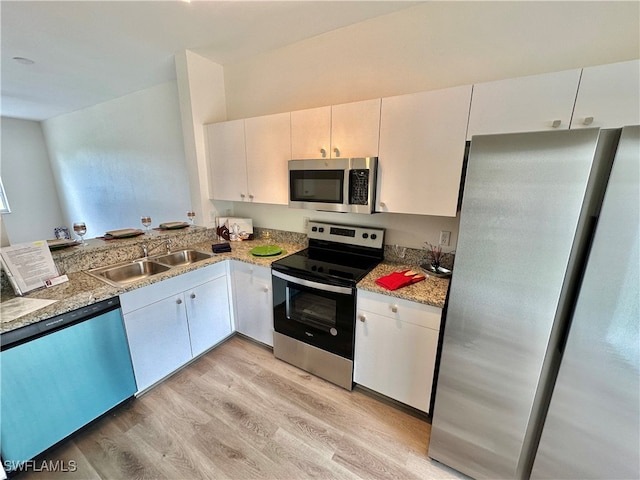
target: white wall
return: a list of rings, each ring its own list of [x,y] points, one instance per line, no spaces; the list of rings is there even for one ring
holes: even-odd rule
[[[334,31],[224,67],[228,120],[254,116],[480,82],[621,61],[640,57],[640,2],[486,2],[426,2],[418,6]],[[304,217],[365,225],[378,225],[388,229],[386,243],[420,248],[425,240],[433,243],[438,240],[440,230],[452,230],[452,248],[457,241],[458,221],[454,219],[422,216],[382,214],[359,216],[292,210],[277,206],[244,204],[235,202],[233,215],[252,217],[256,225],[303,232]]]
[[[437,2],[430,2],[314,37],[225,67],[225,76],[228,120],[433,89],[634,59],[640,57],[640,2],[557,2],[486,2]]]
[[[85,109],[44,121],[43,128],[63,210],[68,224],[80,220],[87,222],[87,238],[103,235],[108,230],[123,228],[141,228],[140,215],[151,215],[154,226],[167,221],[184,221],[191,204],[181,125],[177,86],[175,82],[169,82]]]
[[[0,172],[12,212],[1,217],[10,243],[17,243],[54,238],[54,227],[65,225],[50,164],[43,133],[39,122],[2,117],[1,121],[1,157]]]

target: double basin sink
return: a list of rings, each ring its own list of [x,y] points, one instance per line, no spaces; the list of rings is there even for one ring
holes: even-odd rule
[[[103,281],[113,286],[120,287],[125,286],[132,283],[169,270],[175,267],[189,265],[212,257],[213,254],[191,249],[185,249],[179,251],[142,258],[135,260],[92,269],[87,271],[90,275]]]

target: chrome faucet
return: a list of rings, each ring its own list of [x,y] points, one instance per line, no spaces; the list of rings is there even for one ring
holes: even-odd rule
[[[144,258],[148,257],[149,251],[152,250],[162,244],[162,242],[159,243],[153,246],[149,246],[148,244],[142,244],[141,247],[143,251]],[[172,240],[167,238],[164,242],[164,243],[166,247],[166,253],[169,254],[171,253],[171,246]]]

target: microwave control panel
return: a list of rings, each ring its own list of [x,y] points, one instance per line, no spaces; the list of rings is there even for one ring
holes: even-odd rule
[[[349,204],[354,205],[369,205],[369,185],[370,169],[351,169],[349,172]]]

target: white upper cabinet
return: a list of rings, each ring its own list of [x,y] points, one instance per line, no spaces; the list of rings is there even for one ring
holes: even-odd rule
[[[207,125],[206,129],[209,153],[210,173],[210,182],[212,198],[216,200],[241,201],[248,197],[247,175],[244,120],[230,121]]]
[[[489,82],[474,85],[467,135],[468,141],[474,135],[548,130],[549,129],[568,129],[579,84],[581,69],[564,71]]]
[[[382,99],[379,155],[378,197],[376,211],[415,214],[455,217],[457,211],[458,195],[465,149],[465,140],[471,96],[471,85],[386,98]]]
[[[595,127],[609,128],[640,124],[640,60],[631,61],[584,68],[582,74],[571,125],[571,129]]]
[[[296,159],[315,158],[341,158],[377,156],[380,120],[380,99],[369,100],[291,112],[291,138],[292,158]]]
[[[381,99],[370,100],[332,106],[331,131],[331,158],[337,158],[374,157],[378,156]]]
[[[209,154],[212,200],[245,201],[260,203],[281,204],[288,204],[288,161],[291,157],[290,112],[206,125]]]
[[[293,159],[329,158],[330,154],[331,124],[331,106],[322,107],[291,112],[291,153]]]
[[[279,204],[288,205],[288,162],[291,158],[291,128],[290,113],[283,113],[251,118],[245,120],[247,182],[248,186],[247,196],[248,200],[258,203]]]

